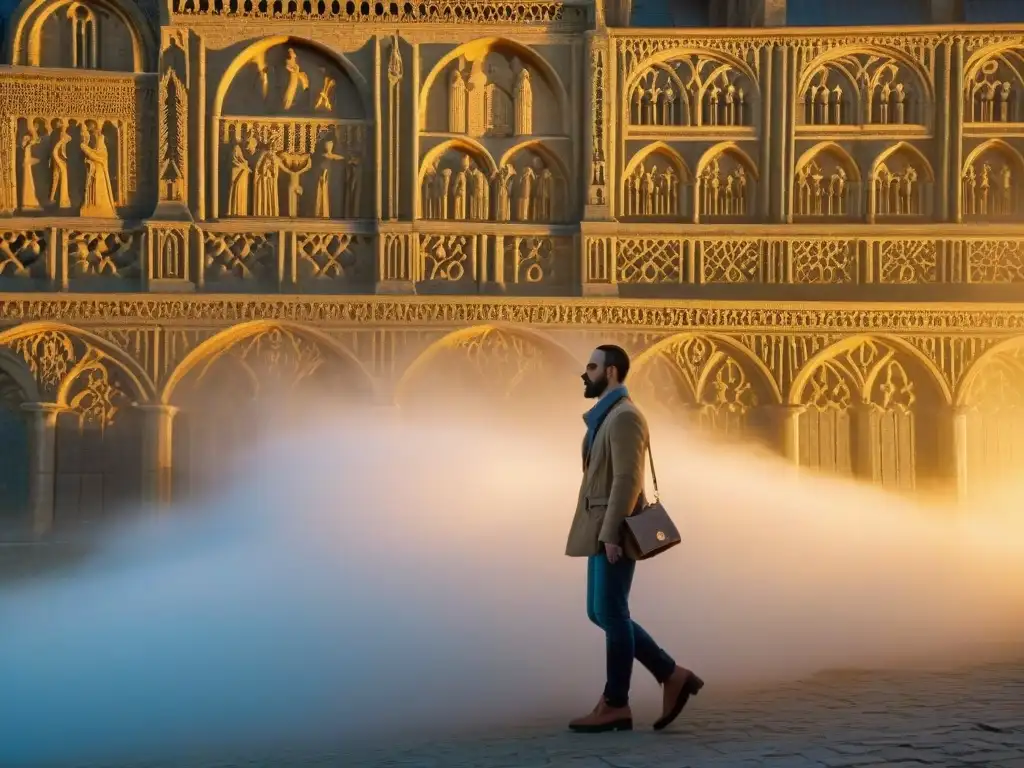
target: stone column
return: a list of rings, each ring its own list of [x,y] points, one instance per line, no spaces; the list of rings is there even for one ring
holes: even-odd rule
[[[142,434],[143,476],[143,491],[145,502],[164,507],[171,499],[172,461],[172,429],[173,419],[179,410],[175,407],[163,404],[139,404],[135,406],[143,413],[144,418]]]
[[[765,406],[768,436],[771,447],[777,450],[790,462],[797,467],[800,462],[800,416],[806,411],[807,405],[786,404],[782,405]]]
[[[851,410],[851,429],[852,467],[854,476],[862,480],[877,482],[881,477],[881,458],[878,444],[881,409],[874,404],[865,402],[855,405]]]
[[[30,477],[30,504],[35,535],[39,536],[51,532],[54,522],[54,509],[56,448],[55,444],[57,419],[64,407],[55,403],[25,403],[20,407],[28,416],[29,421]]]
[[[954,408],[952,412],[951,437],[951,474],[955,482],[955,488],[958,501],[962,502],[966,500],[968,494],[969,422],[969,416],[970,408],[961,405]]]

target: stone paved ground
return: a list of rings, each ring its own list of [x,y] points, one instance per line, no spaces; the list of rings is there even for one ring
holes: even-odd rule
[[[561,723],[485,738],[472,738],[363,752],[237,763],[248,768],[295,765],[305,768],[415,768],[755,768],[821,768],[920,768],[924,766],[960,766],[976,768],[1024,768],[1024,662],[1003,662],[951,671],[835,673],[758,692],[714,693],[710,687],[687,708],[683,719],[667,733],[655,734],[647,728],[627,734],[578,735],[565,732]],[[217,768],[235,768],[229,763],[220,763]]]

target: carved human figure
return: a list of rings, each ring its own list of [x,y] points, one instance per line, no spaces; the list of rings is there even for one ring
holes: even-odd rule
[[[330,208],[330,176],[331,164],[335,161],[345,160],[343,156],[334,153],[334,141],[326,140],[320,158],[320,166],[317,181],[314,215],[321,218],[327,218],[331,217]]]
[[[747,178],[744,167],[740,166],[735,169],[736,185],[736,192],[738,205],[736,213],[740,215],[746,215]]]
[[[299,203],[303,190],[300,182],[301,176],[311,168],[312,161],[308,154],[280,153],[278,157],[281,171],[288,175],[288,183],[286,189],[287,215],[292,218],[299,216]]]
[[[833,113],[833,124],[838,125],[842,124],[842,102],[843,90],[841,86],[837,84],[832,91]]]
[[[441,173],[439,178],[438,199],[438,203],[440,207],[440,219],[449,219],[449,195],[451,190],[452,172],[451,168],[444,168]]]
[[[303,90],[309,89],[309,78],[301,69],[297,56],[293,48],[289,48],[284,66],[287,74],[287,78],[283,101],[283,106],[285,110],[290,109],[294,103],[300,86]]]
[[[461,166],[459,170],[455,175],[453,193],[453,219],[458,220],[465,220],[467,216],[468,186],[468,178],[471,165],[471,161],[469,157],[464,155],[461,162]]]
[[[514,133],[519,136],[529,135],[533,133],[532,120],[533,96],[531,78],[529,70],[516,59],[513,63],[513,70],[517,72],[513,99],[514,103]]]
[[[519,176],[517,204],[517,221],[531,221],[531,206],[534,182],[536,178],[536,174],[532,167],[527,166],[522,171]]]
[[[736,125],[736,88],[734,84],[729,83],[725,91],[725,124],[729,126]]]
[[[977,179],[975,167],[971,165],[966,170],[964,174],[963,181],[964,209],[967,214],[978,214],[976,195]]]
[[[651,168],[642,174],[640,181],[641,187],[641,214],[649,216],[654,213],[654,176],[658,171],[657,164],[652,164]]]
[[[678,196],[677,181],[676,174],[669,165],[662,174],[662,194],[663,208],[661,212],[664,215],[678,215]]]
[[[41,208],[36,191],[34,176],[34,167],[40,160],[34,156],[34,148],[40,143],[40,138],[33,132],[29,132],[21,138],[22,156],[22,183],[21,210],[25,212],[33,212],[41,210]]]
[[[1002,204],[1001,214],[1005,215],[1009,215],[1013,213],[1013,197],[1012,174],[1009,164],[1003,166],[1000,172],[1000,181]]]
[[[440,205],[437,165],[429,165],[425,171],[421,189],[421,215],[426,218],[431,219],[436,219],[441,218],[439,213]]]
[[[1010,122],[1009,110],[1012,84],[1009,80],[1002,83],[998,96],[998,120],[1001,122]]]
[[[86,174],[81,216],[111,218],[115,216],[115,202],[109,171],[109,155],[105,138],[97,124],[93,124],[88,130],[87,138],[81,142],[80,148],[84,156]]]
[[[887,82],[882,85],[879,106],[879,122],[883,124],[889,124],[889,107],[891,96],[891,85]]]
[[[546,167],[541,167],[537,181],[534,205],[534,214],[537,221],[550,222],[553,218],[553,207],[554,177],[552,171]]]
[[[453,67],[449,80],[449,133],[465,133],[467,129],[467,87],[460,68],[461,60]]]
[[[719,124],[719,114],[721,89],[717,84],[713,84],[709,91],[708,102],[709,106],[708,111],[708,125],[715,126]]]
[[[469,174],[469,194],[471,218],[475,220],[489,220],[489,182],[486,175],[479,167],[474,165]]]
[[[511,164],[507,164],[495,172],[494,178],[496,199],[495,216],[496,220],[506,222],[511,220],[511,190],[513,179],[516,173],[515,169]]]
[[[840,165],[831,176],[829,190],[829,209],[828,213],[831,215],[846,215],[846,196],[847,174]]]
[[[68,158],[67,145],[71,142],[71,137],[63,120],[59,120],[56,124],[53,137],[50,156],[51,179],[50,196],[51,202],[56,203],[59,209],[65,209],[70,208],[71,204],[69,192],[68,165]]]
[[[992,169],[990,163],[986,162],[982,166],[982,171],[979,184],[980,194],[980,212],[987,215],[990,211],[989,206],[989,201],[991,185],[991,177]]]
[[[360,211],[360,200],[362,173],[361,170],[360,159],[355,156],[350,156],[347,163],[346,174],[345,213],[347,218],[358,218]]]
[[[270,145],[263,145],[260,149],[254,165],[253,202],[253,215],[257,217],[279,217],[279,175],[281,164],[276,152]]]
[[[256,151],[256,140],[250,136],[244,150],[241,142],[236,142],[232,151],[232,162],[228,200],[228,216],[248,216],[249,210],[251,167],[250,168],[250,158]]]

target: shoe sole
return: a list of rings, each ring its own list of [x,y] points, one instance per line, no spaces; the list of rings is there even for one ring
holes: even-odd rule
[[[664,716],[654,723],[653,729],[656,731],[662,730],[672,723],[682,712],[689,700],[690,696],[696,696],[704,686],[704,681],[696,675],[691,673],[688,678],[668,715]]]
[[[629,731],[633,731],[633,723],[632,719],[625,719],[599,725],[585,725],[569,726],[570,730],[577,733],[601,733],[606,732]]]

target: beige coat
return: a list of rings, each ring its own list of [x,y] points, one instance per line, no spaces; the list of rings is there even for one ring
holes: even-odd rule
[[[624,399],[613,407],[595,436],[589,464],[585,466],[575,514],[569,532],[565,554],[572,557],[583,557],[597,554],[601,549],[601,543],[614,543],[624,546],[627,556],[635,558],[637,554],[631,542],[622,540],[622,521],[644,504],[645,455],[649,439],[648,424],[632,400]],[[586,443],[585,437],[583,447],[585,453]]]

